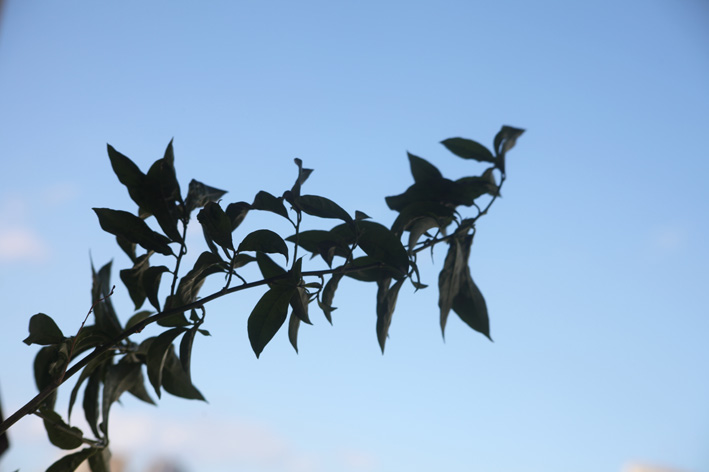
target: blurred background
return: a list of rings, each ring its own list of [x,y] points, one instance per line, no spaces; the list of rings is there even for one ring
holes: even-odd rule
[[[437,275],[445,255],[443,248],[421,261],[426,290],[402,289],[383,357],[375,340],[375,287],[348,280],[339,285],[333,327],[313,308],[314,326],[302,326],[297,356],[282,330],[256,360],[247,338],[246,319],[261,292],[245,293],[209,304],[205,326],[213,335],[196,340],[192,378],[209,403],[188,401],[164,395],[157,408],[127,397],[112,409],[112,449],[123,471],[483,471],[488,472],[709,471],[709,361],[707,292],[709,173],[709,4],[705,0],[491,1],[373,1],[53,2],[7,0],[0,10],[0,172],[0,396],[6,417],[35,394],[32,364],[37,349],[23,344],[30,316],[41,311],[55,318],[65,333],[76,332],[90,305],[90,257],[98,268],[112,259],[117,287],[113,300],[124,322],[134,309],[117,275],[130,261],[100,228],[91,207],[136,209],[109,166],[106,142],[147,170],[174,137],[176,168],[184,193],[191,178],[228,191],[224,202],[250,201],[260,189],[279,195],[295,180],[294,156],[315,170],[303,191],[332,198],[351,213],[358,209],[388,225],[396,217],[383,200],[411,185],[406,150],[428,159],[450,178],[479,173],[485,166],[455,158],[438,142],[458,135],[489,145],[502,124],[528,129],[508,156],[508,177],[502,197],[479,223],[470,261],[473,276],[488,301],[493,343],[451,318],[444,343],[438,326]],[[0,471],[42,471],[62,454],[50,445],[39,418],[27,417],[10,430],[10,449],[0,460]],[[273,218],[249,215],[237,237],[263,226],[290,234]],[[205,248],[198,227],[189,234],[193,258]],[[69,389],[63,389],[58,405],[66,405]],[[83,425],[79,407],[71,420]]]

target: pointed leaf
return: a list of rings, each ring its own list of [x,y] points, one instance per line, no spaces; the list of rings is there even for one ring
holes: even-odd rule
[[[32,316],[29,323],[29,335],[23,342],[28,345],[34,344],[47,345],[56,344],[62,342],[65,338],[63,334],[52,318],[43,313],[39,313]]]
[[[89,447],[63,457],[55,462],[48,468],[46,472],[73,472],[87,459],[102,450],[98,448]]]
[[[467,265],[467,260],[465,248],[467,241],[461,241],[461,238],[455,237],[450,240],[449,245],[449,249],[442,269],[439,275],[439,295],[440,323],[442,335],[445,336],[445,328],[448,316],[453,304],[453,300],[460,290],[464,270]]]
[[[264,191],[259,191],[255,197],[254,201],[251,205],[252,209],[272,212],[284,217],[284,218],[289,219],[287,211],[283,203],[283,198],[278,198],[269,193]]]
[[[54,411],[47,409],[41,409],[45,429],[52,444],[62,449],[69,450],[80,447],[83,443],[82,439],[83,435],[82,431],[76,427],[72,427],[65,423],[59,414]]]
[[[301,320],[293,311],[290,316],[289,322],[288,333],[289,340],[296,353],[298,353],[297,339],[299,328]]]
[[[408,255],[400,240],[394,233],[384,226],[378,223],[366,221],[359,221],[357,225],[359,232],[358,243],[362,250],[369,256],[379,261],[384,262],[400,272],[401,277],[406,274],[408,270],[409,262]]]
[[[248,212],[251,208],[251,205],[245,202],[236,202],[228,205],[225,211],[231,222],[231,230],[234,231],[243,221]]]
[[[155,266],[147,268],[143,274],[142,279],[143,290],[152,306],[157,310],[160,311],[160,305],[158,297],[158,292],[162,274],[170,270],[165,266]]]
[[[264,294],[254,308],[249,317],[248,322],[248,333],[250,342],[253,350],[258,358],[265,347],[284,323],[287,316],[289,302],[296,289],[293,287],[274,286]]]
[[[481,333],[491,340],[490,333],[489,318],[486,303],[482,294],[470,275],[470,269],[466,266],[461,285],[460,290],[453,300],[452,308],[459,317],[474,330]]]
[[[442,174],[435,166],[424,159],[410,153],[407,153],[410,163],[411,171],[415,182],[422,182],[427,180],[443,178]]]
[[[497,134],[494,139],[494,148],[497,155],[504,155],[508,151],[513,148],[516,143],[516,139],[523,134],[525,130],[508,126],[502,126],[501,130]]]
[[[196,326],[185,332],[180,343],[179,356],[180,362],[185,373],[187,378],[191,380],[191,358],[192,348],[195,336],[197,332],[197,328]]]
[[[168,255],[174,254],[169,246],[170,240],[164,236],[150,229],[146,223],[138,217],[130,213],[119,210],[113,210],[106,208],[93,208],[99,219],[100,225],[104,231],[122,237],[127,240],[138,244],[147,250],[152,250],[161,254]]]
[[[377,303],[377,319],[376,328],[378,341],[382,352],[384,354],[385,345],[393,315],[399,291],[405,280],[401,279],[397,281],[390,288],[389,285],[392,279],[387,279],[378,282]]]
[[[188,214],[195,209],[200,208],[207,204],[209,202],[217,202],[228,192],[212,187],[208,186],[196,180],[192,179],[189,184],[188,191],[185,201],[186,210]]]
[[[286,243],[279,235],[272,231],[264,229],[253,232],[247,235],[239,245],[238,252],[247,251],[257,251],[265,253],[278,253],[284,255],[284,256],[288,262],[288,249]]]
[[[222,209],[218,203],[208,202],[196,217],[202,226],[205,233],[205,237],[213,241],[224,248],[234,249],[232,239],[232,221]]]
[[[286,270],[281,267],[276,263],[268,256],[264,253],[258,251],[256,254],[257,263],[262,274],[265,280],[267,279],[285,274]]]
[[[472,159],[483,162],[495,162],[495,158],[491,152],[486,147],[479,143],[465,138],[450,138],[441,142],[449,151],[458,156],[465,159]]]
[[[132,362],[123,360],[117,364],[111,365],[107,368],[104,380],[104,385],[102,403],[102,421],[101,428],[107,436],[108,433],[109,414],[112,404],[117,401],[123,393],[132,389],[138,383],[142,384],[141,364],[137,362]]]
[[[337,308],[332,306],[332,301],[333,303],[335,293],[339,283],[343,276],[342,274],[337,274],[333,274],[326,284],[322,292],[322,302],[319,304],[324,313],[327,320],[328,320],[331,325],[332,323],[331,313]]]
[[[91,472],[111,472],[110,463],[111,455],[109,447],[105,447],[101,449],[94,454],[90,455],[88,459]]]
[[[167,354],[163,374],[163,387],[168,393],[182,398],[206,401],[204,397],[201,393],[192,383],[190,379],[184,370],[175,352],[174,346],[170,344]]]
[[[163,371],[169,350],[175,338],[185,331],[185,328],[179,327],[164,332],[153,339],[148,350],[147,359],[147,367],[148,377],[158,397],[158,399],[161,395],[160,388],[162,384],[163,376]]]
[[[293,314],[299,318],[302,321],[308,324],[312,324],[309,318],[308,314],[308,310],[310,298],[309,293],[302,287],[297,287],[295,292],[290,300],[290,304],[293,309]]]
[[[353,221],[349,214],[337,204],[333,201],[324,197],[313,195],[302,195],[299,200],[298,204],[301,210],[309,215],[316,216],[321,218],[340,219],[346,222],[351,222]]]

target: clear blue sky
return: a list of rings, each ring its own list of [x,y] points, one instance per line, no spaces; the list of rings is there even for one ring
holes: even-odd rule
[[[423,271],[432,288],[422,291],[402,290],[384,357],[376,344],[373,288],[353,282],[340,285],[333,327],[316,313],[314,326],[301,329],[299,356],[280,332],[257,361],[246,338],[246,319],[258,293],[218,301],[209,308],[207,326],[214,336],[196,341],[193,379],[210,404],[165,397],[157,409],[127,398],[114,412],[113,452],[128,459],[133,472],[164,456],[179,461],[186,470],[395,472],[410,471],[560,472],[637,471],[642,463],[693,472],[709,472],[709,311],[707,301],[709,170],[709,4],[702,0],[350,2],[116,2],[8,0],[0,20],[0,289],[3,301],[0,335],[0,394],[6,415],[35,393],[31,367],[36,349],[22,344],[30,315],[46,311],[68,332],[76,331],[89,306],[89,250],[97,266],[113,258],[117,270],[129,262],[100,228],[90,207],[134,208],[111,171],[105,149],[107,141],[146,169],[174,136],[177,171],[184,189],[191,178],[229,190],[228,201],[251,200],[259,189],[279,193],[293,182],[294,156],[315,169],[306,189],[389,224],[394,218],[382,199],[411,185],[405,151],[423,155],[452,178],[482,170],[449,154],[437,142],[458,135],[488,143],[503,123],[528,129],[509,156],[505,195],[480,223],[471,259],[473,275],[488,300],[494,344],[452,319],[443,343],[438,326],[435,267]],[[0,470],[41,470],[56,457],[36,418],[26,418],[11,431],[12,450],[0,461]],[[114,300],[126,320],[133,312],[120,282]]]

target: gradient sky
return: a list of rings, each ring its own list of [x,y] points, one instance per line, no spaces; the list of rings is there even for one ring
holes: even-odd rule
[[[135,209],[110,167],[104,146],[109,143],[147,169],[174,136],[177,173],[184,190],[191,177],[229,191],[225,201],[251,200],[260,189],[279,194],[294,181],[294,156],[316,170],[306,184],[307,192],[331,197],[349,211],[360,210],[387,224],[395,218],[382,199],[411,185],[406,150],[427,158],[451,178],[480,172],[483,168],[450,155],[438,142],[459,135],[489,144],[502,124],[528,129],[508,158],[508,177],[502,198],[479,224],[470,263],[490,310],[493,343],[451,318],[444,344],[438,326],[436,278],[445,253],[439,249],[423,277],[432,287],[414,294],[410,286],[402,289],[384,357],[376,344],[373,287],[352,281],[340,284],[332,327],[316,312],[314,327],[302,327],[297,356],[281,331],[257,361],[247,340],[246,319],[260,292],[235,296],[210,304],[206,327],[214,336],[197,340],[193,360],[194,380],[209,404],[164,396],[158,409],[129,398],[113,410],[113,449],[136,472],[160,457],[176,461],[187,471],[394,471],[575,472],[630,471],[637,464],[652,464],[690,472],[709,472],[709,310],[707,304],[709,169],[709,4],[702,0],[350,2],[314,1],[115,2],[8,0],[0,21],[0,289],[4,301],[0,334],[0,393],[6,416],[35,394],[31,368],[36,348],[23,345],[29,317],[38,311],[52,315],[66,333],[75,332],[89,307],[90,255],[98,266],[114,258],[115,275],[130,262],[100,228],[90,207]],[[0,460],[1,471],[40,470],[57,458],[37,418],[26,418],[10,431],[13,449]],[[126,321],[133,309],[121,283],[113,299]],[[252,230],[274,221],[248,217],[245,225]],[[201,235],[192,231],[193,255],[203,251]]]

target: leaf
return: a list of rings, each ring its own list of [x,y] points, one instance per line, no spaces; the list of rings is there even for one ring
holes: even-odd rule
[[[238,252],[247,251],[257,251],[265,253],[278,253],[283,255],[288,262],[288,249],[284,240],[279,235],[272,231],[264,229],[253,232],[247,235],[239,245]]]
[[[407,153],[410,163],[411,171],[415,182],[421,182],[433,179],[442,179],[443,177],[439,170],[433,165],[424,159],[410,153]]]
[[[192,383],[190,379],[176,355],[174,347],[170,344],[166,357],[163,373],[163,387],[168,393],[182,398],[206,401],[204,397],[201,393]]]
[[[78,394],[78,391],[85,380],[91,376],[97,368],[101,367],[105,361],[111,357],[112,353],[108,352],[101,355],[88,363],[81,371],[79,378],[73,388],[70,397],[67,416],[70,420],[75,401]]]
[[[131,262],[135,263],[137,258],[136,255],[136,243],[131,242],[120,236],[116,236],[116,241],[119,246],[129,258]]]
[[[450,138],[441,142],[449,151],[458,156],[465,159],[471,159],[483,162],[495,162],[495,158],[491,152],[486,147],[479,143],[465,138]]]
[[[516,143],[516,139],[523,134],[525,130],[508,126],[502,126],[501,130],[496,135],[494,139],[494,147],[495,151],[498,156],[506,154],[506,152],[513,148]]]
[[[124,269],[120,271],[120,277],[126,287],[133,302],[135,310],[138,310],[143,304],[146,298],[146,294],[143,281],[143,276],[146,270],[150,267],[149,262],[150,252],[137,258],[136,262],[131,269]]]
[[[114,149],[111,145],[107,145],[108,154],[114,172],[121,183],[130,189],[131,188],[140,187],[143,183],[145,176],[135,163],[129,158]],[[139,205],[140,207],[140,203],[136,202]]]
[[[256,254],[257,263],[264,279],[267,279],[285,274],[286,270],[281,267],[276,263],[268,256],[264,253],[258,251]]]
[[[290,316],[289,322],[288,333],[289,340],[296,353],[298,353],[297,339],[299,328],[301,321],[299,317],[295,315],[294,311]]]
[[[284,218],[289,219],[287,211],[283,203],[283,198],[278,198],[269,193],[264,191],[259,191],[255,197],[254,201],[251,206],[252,209],[272,212],[284,217]]]
[[[119,210],[113,210],[106,208],[93,208],[98,217],[101,228],[105,231],[140,245],[147,250],[151,250],[166,255],[174,254],[169,246],[170,240],[164,236],[150,229],[144,221],[131,213]]]
[[[295,292],[290,300],[290,304],[293,309],[293,313],[302,321],[308,324],[312,324],[309,319],[308,312],[310,297],[309,293],[302,287],[297,287]]]
[[[226,272],[226,264],[219,256],[207,251],[205,251],[199,256],[192,269],[181,278],[177,291],[181,305],[191,303],[196,300],[199,291],[206,277],[215,273]]]
[[[191,380],[191,358],[192,348],[195,336],[197,332],[197,327],[195,326],[184,333],[184,334],[180,343],[179,356],[180,361],[187,378]]]
[[[110,463],[111,455],[109,447],[104,447],[88,458],[91,472],[111,472]]]
[[[164,332],[153,339],[149,347],[147,355],[147,370],[149,379],[159,399],[161,395],[160,390],[163,378],[163,370],[168,353],[175,338],[185,331],[185,328],[177,327]]]
[[[384,354],[385,345],[393,315],[399,291],[405,280],[401,279],[397,281],[390,288],[389,285],[392,279],[386,279],[378,282],[377,303],[377,309],[376,307],[377,317],[376,329],[378,341],[382,352]]]
[[[126,361],[125,358],[116,364],[108,366],[104,380],[104,385],[102,403],[102,421],[101,428],[107,436],[108,434],[109,414],[112,404],[118,400],[123,393],[130,390],[138,383],[142,384],[143,380],[141,370],[141,363]]]
[[[372,218],[365,213],[358,210],[356,210],[355,213],[355,220],[358,221],[365,219],[369,219]]]
[[[228,192],[212,187],[208,186],[196,180],[192,179],[189,184],[188,191],[185,201],[185,205],[187,213],[191,213],[194,209],[201,208],[209,202],[217,202]]]
[[[197,218],[203,228],[205,234],[205,238],[214,242],[224,248],[234,249],[232,239],[232,221],[217,203],[212,202],[208,202],[198,214]]]
[[[158,292],[162,274],[170,270],[165,266],[154,266],[146,269],[142,278],[143,290],[152,306],[158,311],[160,311],[160,305],[158,297]]]
[[[85,448],[75,453],[70,454],[61,458],[55,462],[48,468],[46,472],[73,472],[87,459],[101,450],[102,449],[90,447],[89,448]]]
[[[256,304],[248,319],[248,335],[253,350],[258,358],[265,347],[284,323],[287,316],[289,302],[295,291],[295,287],[274,286],[267,291]]]
[[[330,231],[318,230],[309,230],[298,233],[297,243],[296,244],[314,255],[321,255],[326,262],[331,265],[333,256],[348,257],[348,246],[354,239],[350,229],[348,236],[343,238]],[[291,235],[285,240],[294,243],[296,242],[296,235]]]
[[[50,442],[57,447],[67,450],[75,449],[79,447],[83,444],[83,433],[79,428],[70,426],[63,420],[59,414],[52,410],[46,409],[41,409],[44,426],[49,438]]]
[[[104,376],[104,369],[102,365],[101,368],[95,369],[89,377],[85,391],[82,403],[85,418],[92,431],[97,438],[102,436],[99,430],[98,424],[100,411],[99,410],[99,400],[100,386]]]
[[[408,255],[400,240],[394,233],[384,226],[378,223],[366,221],[358,221],[357,226],[359,231],[358,244],[365,253],[376,260],[383,262],[400,272],[400,276],[405,275],[408,270],[409,262]]]
[[[433,202],[425,201],[416,201],[402,208],[399,215],[394,222],[392,226],[392,230],[396,235],[400,235],[405,231],[410,231],[417,221],[423,218],[428,219],[433,219],[439,227],[444,228],[448,226],[453,219],[455,212],[454,208]],[[411,243],[408,247],[411,248]]]
[[[126,330],[128,330],[137,324],[141,322],[150,316],[153,312],[146,310],[135,313],[129,319],[126,324]]]
[[[362,256],[354,259],[344,267],[350,269],[358,267],[366,267],[358,271],[347,271],[344,275],[359,281],[368,282],[376,282],[384,279],[397,277],[401,276],[400,272],[385,264],[369,256]]]
[[[322,302],[320,303],[320,307],[323,311],[327,320],[332,324],[331,314],[336,308],[332,306],[332,301],[333,303],[335,293],[339,283],[343,276],[342,274],[335,273],[331,277],[326,284],[322,292]]]
[[[449,249],[442,269],[439,275],[439,295],[440,323],[442,335],[445,336],[445,328],[448,316],[453,304],[453,300],[460,290],[464,270],[467,265],[467,261],[465,245],[473,243],[471,238],[461,241],[461,237],[453,237],[449,243]],[[469,246],[467,246],[468,250],[469,255]]]
[[[244,219],[251,207],[251,205],[245,202],[236,202],[228,205],[225,211],[231,222],[231,228],[232,232],[242,223]]]
[[[182,242],[182,237],[177,228],[178,221],[180,216],[176,202],[181,201],[181,193],[174,166],[174,153],[171,139],[167,147],[163,158],[155,161],[149,170],[142,186],[134,190],[141,194],[142,199],[141,208],[154,215],[164,233],[174,241]]]
[[[143,401],[152,405],[156,405],[155,401],[152,399],[147,391],[145,384],[145,380],[141,369],[138,370],[137,378],[134,384],[127,392],[131,394],[135,397]]]
[[[475,198],[471,198],[469,190],[460,184],[448,179],[432,179],[415,183],[406,190],[403,194],[386,197],[385,200],[390,209],[400,212],[409,205],[425,202],[433,203],[454,208],[459,205],[471,206],[474,202]]]
[[[452,308],[461,319],[473,329],[481,333],[491,340],[488,313],[486,303],[482,294],[470,275],[469,267],[466,266],[461,285],[460,290],[453,300]]]
[[[32,316],[29,323],[29,335],[23,342],[28,345],[34,344],[47,345],[56,344],[62,342],[65,338],[62,332],[51,317],[43,313],[39,313]]]
[[[93,305],[93,310],[97,327],[105,332],[109,337],[114,337],[121,333],[122,329],[114,308],[111,301],[110,295],[113,287],[111,283],[111,274],[112,262],[107,263],[96,272],[91,262],[92,280],[91,300]]]
[[[346,222],[350,222],[354,221],[346,211],[333,201],[324,197],[313,195],[302,195],[299,200],[298,204],[300,209],[304,212],[310,215],[322,218],[340,219]]]
[[[56,345],[42,347],[36,354],[33,366],[34,368],[34,376],[37,389],[40,391],[53,382],[54,378],[51,369],[52,364],[57,360],[58,354],[57,353],[58,349]],[[51,395],[44,400],[43,404],[47,406],[49,409],[53,409],[57,396],[56,389]]]

